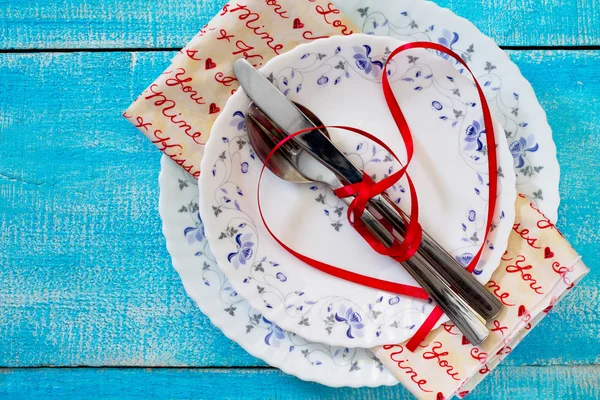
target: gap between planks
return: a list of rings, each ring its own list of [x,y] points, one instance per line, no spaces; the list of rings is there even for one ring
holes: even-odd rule
[[[181,50],[181,48],[175,47],[159,47],[153,48],[134,47],[130,48],[78,48],[34,49],[0,49],[0,54],[37,53],[66,53],[89,52],[93,53],[110,52],[168,52]],[[498,46],[504,50],[513,50],[528,51],[545,50],[554,51],[567,50],[576,51],[587,50],[589,51],[600,50],[600,45],[590,45],[588,46]]]
[[[153,370],[157,369],[168,370],[244,370],[269,371],[279,371],[278,368],[270,366],[185,366],[165,366],[151,365],[147,366],[133,365],[129,366],[125,365],[101,365],[97,366],[91,365],[62,365],[58,366],[48,365],[34,365],[32,366],[0,366],[0,374],[2,371],[17,370],[41,370],[46,369],[63,370],[78,369],[99,370],[103,369],[120,370]],[[594,364],[587,364],[583,365],[572,366],[574,367],[582,367],[597,366]],[[571,368],[571,366],[553,365],[548,365],[548,367],[567,367]],[[527,365],[517,366],[520,367],[528,367]]]
[[[58,370],[81,369],[98,370],[102,369],[121,370],[153,370],[157,369],[172,370],[239,370],[268,371],[279,371],[278,368],[266,365],[260,366],[193,366],[166,366],[150,365],[146,366],[140,365],[97,365],[61,365],[57,366],[49,365],[34,365],[32,366],[0,366],[0,372],[11,370],[34,370],[53,369]],[[595,367],[600,367],[600,363],[592,363],[588,364],[571,365],[565,364],[552,364],[544,365],[534,364],[512,365],[501,365],[502,368],[562,368],[571,369]]]

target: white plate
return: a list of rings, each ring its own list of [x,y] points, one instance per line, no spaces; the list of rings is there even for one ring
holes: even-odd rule
[[[401,342],[410,337],[431,311],[431,304],[361,286],[326,275],[302,263],[283,250],[266,232],[258,214],[255,194],[260,166],[249,145],[243,120],[249,100],[241,90],[230,98],[215,124],[206,148],[200,181],[200,211],[203,217],[208,241],[220,267],[228,277],[234,289],[270,321],[309,340],[340,346],[364,347]],[[456,71],[451,63],[426,50],[412,50],[390,62],[390,81],[415,135],[415,157],[409,169],[419,195],[422,227],[465,264],[478,249],[483,233],[487,203],[487,156],[479,100],[472,83]],[[328,125],[341,124],[362,128],[381,138],[403,157],[402,141],[383,99],[380,80],[382,63],[389,51],[401,44],[396,39],[363,35],[320,40],[297,48],[270,61],[262,70],[292,99],[308,107]],[[376,254],[344,220],[345,209],[329,190],[319,185],[296,185],[280,180],[269,173],[264,180],[263,209],[273,231],[290,246],[314,258],[377,277],[415,285],[414,280],[392,259]],[[495,229],[476,273],[483,283],[489,279],[505,248],[514,217],[515,182],[512,174],[501,175]],[[385,152],[359,137],[330,130],[333,140],[365,171],[379,179],[396,167]],[[501,172],[512,169],[512,161],[500,131],[498,152]],[[402,181],[388,192],[407,211],[409,200]]]
[[[403,41],[428,41],[443,44],[458,53],[469,65],[482,85],[494,116],[504,126],[513,159],[513,165],[517,179],[517,191],[529,197],[553,222],[557,220],[560,200],[559,189],[560,171],[551,130],[544,111],[540,105],[530,84],[522,75],[519,69],[493,40],[483,34],[469,21],[429,1],[417,0],[334,0],[335,5],[339,8],[365,33],[397,38]]]
[[[217,327],[228,337],[236,342],[249,353],[286,372],[302,379],[336,387],[341,386],[359,387],[366,386],[394,385],[398,382],[369,350],[334,347],[317,343],[311,343],[292,333],[286,332],[264,319],[260,313],[250,308],[249,303],[235,293],[224,274],[220,270],[210,252],[204,233],[204,228],[198,212],[198,183],[167,157],[163,155],[161,162],[159,211],[163,222],[163,230],[173,265],[179,274],[189,295]]]

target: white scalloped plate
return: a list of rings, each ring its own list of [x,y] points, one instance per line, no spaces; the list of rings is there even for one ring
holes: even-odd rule
[[[559,197],[558,189],[559,171],[555,148],[545,114],[538,102],[529,84],[505,53],[492,40],[481,33],[472,23],[429,1],[415,0],[380,1],[362,0],[334,0],[335,5],[343,10],[357,25],[362,26],[367,22],[366,15],[377,13],[400,29],[374,33],[381,35],[387,34],[408,41],[423,40],[441,42],[445,31],[456,33],[459,39],[451,45],[456,50],[467,49],[474,43],[474,53],[469,64],[480,79],[488,76],[501,85],[497,95],[510,100],[511,93],[519,93],[518,103],[510,104],[506,111],[501,111],[495,105],[491,104],[495,117],[506,126],[529,122],[527,129],[519,127],[521,132],[530,134],[534,132],[539,148],[535,155],[530,152],[525,153],[529,162],[543,167],[543,173],[536,173],[525,183],[519,182],[519,191],[529,195],[546,214],[556,219]],[[188,181],[186,176],[163,156],[161,178],[161,197],[160,208],[164,231],[171,256],[189,295],[224,333],[252,354],[272,365],[306,380],[312,380],[331,386],[345,385],[350,386],[389,384],[397,383],[388,372],[385,379],[371,378],[367,375],[357,375],[360,370],[378,371],[378,366],[373,367],[369,357],[352,359],[358,362],[359,370],[349,371],[349,365],[340,366],[339,374],[325,374],[310,360],[308,364],[289,357],[287,346],[263,346],[261,341],[266,335],[266,329],[252,330],[248,335],[243,328],[250,320],[245,310],[249,307],[243,299],[238,303],[222,301],[219,291],[202,283],[204,274],[202,256],[193,256],[203,249],[204,239],[187,244],[189,235],[196,235],[192,228],[201,226],[197,215],[191,211],[177,212],[184,207],[197,205],[196,181]],[[224,310],[233,304],[244,311],[231,315]],[[518,106],[518,119],[514,119],[510,106]],[[322,347],[318,346],[309,350],[310,354],[320,354]],[[216,276],[221,276],[216,264],[209,262]],[[369,13],[362,15],[359,9],[370,7]],[[178,181],[185,182],[188,186],[180,190]],[[488,60],[495,68],[490,71],[486,70]],[[536,198],[535,192],[542,190],[542,199]],[[435,29],[429,33],[423,31],[433,25]],[[187,237],[182,232],[191,227]],[[492,100],[498,97],[493,94],[487,98]]]
[[[412,336],[433,307],[429,303],[354,284],[322,273],[301,262],[283,250],[266,232],[258,214],[255,192],[261,163],[255,156],[248,141],[243,117],[250,100],[240,90],[230,98],[213,127],[203,160],[199,202],[208,241],[221,270],[226,274],[235,290],[270,321],[309,340],[336,346],[365,347],[401,342]],[[435,53],[417,48],[399,56],[390,62],[388,71],[391,85],[407,117],[415,138],[415,156],[409,170],[417,189],[422,226],[460,261],[466,265],[481,246],[487,211],[487,150],[479,99],[471,81],[457,71],[450,62]],[[402,155],[402,141],[381,93],[381,75],[384,57],[401,43],[392,38],[362,35],[334,37],[305,44],[271,60],[261,71],[292,99],[312,110],[328,125],[347,125],[362,128],[377,136]],[[365,274],[406,284],[417,285],[403,268],[390,258],[375,253],[344,219],[345,209],[328,188],[317,185],[296,185],[282,181],[268,173],[265,178],[264,212],[274,231],[291,247],[314,258]],[[483,283],[488,281],[504,251],[514,218],[515,175],[501,173],[494,229],[476,273]],[[378,179],[399,167],[385,151],[359,137],[330,130],[333,140],[366,172]],[[495,129],[498,143],[499,171],[511,171],[512,161],[501,129]],[[410,200],[401,181],[387,192],[408,212]]]

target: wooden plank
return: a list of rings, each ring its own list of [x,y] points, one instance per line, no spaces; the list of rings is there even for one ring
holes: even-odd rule
[[[14,367],[59,365],[120,366],[258,366],[265,364],[243,352],[211,325],[186,296],[165,249],[157,210],[159,154],[152,145],[120,116],[120,112],[166,67],[173,53],[118,53],[78,53],[0,54],[0,240],[0,366]],[[591,275],[509,358],[505,365],[548,364],[570,365],[599,363],[600,323],[598,319],[600,276],[600,233],[597,222],[597,211],[600,207],[600,118],[597,95],[600,91],[599,51],[529,51],[510,53],[533,84],[554,128],[562,169],[561,229],[593,270]]]
[[[119,115],[147,82],[164,68],[172,54],[81,54],[2,55],[0,102],[1,159],[0,176],[0,242],[2,246],[0,258],[0,365],[258,365],[262,364],[241,350],[212,326],[187,297],[167,254],[158,213],[158,178],[160,154]],[[136,66],[136,57],[142,58]]]
[[[413,399],[412,395],[401,386],[390,387],[354,389],[346,388],[336,389],[302,381],[274,369],[241,369],[227,370],[205,369],[104,369],[85,368],[65,369],[49,368],[45,369],[14,369],[0,370],[0,397],[13,400],[40,398],[59,398],[63,400],[87,398],[91,392],[95,398],[128,400],[153,398],[202,399],[283,399],[294,400],[327,399],[336,400]],[[600,366],[587,366],[583,367],[500,367],[482,382],[469,396],[469,400],[488,399],[502,400],[559,399],[596,399],[600,397]]]
[[[181,48],[225,4],[225,0],[182,0],[175,2],[149,2],[142,0],[62,0],[59,7],[53,0],[0,0],[0,49],[116,48],[151,48],[160,47]],[[550,2],[546,0],[530,0],[525,7],[522,2],[511,0],[488,0],[475,2],[468,0],[437,0],[438,5],[449,8],[457,14],[470,20],[483,32],[504,46],[580,46],[600,44],[600,0],[589,0]]]

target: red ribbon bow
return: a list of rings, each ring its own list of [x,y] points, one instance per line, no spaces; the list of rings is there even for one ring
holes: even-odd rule
[[[418,220],[418,198],[412,181],[406,170],[412,159],[414,149],[411,131],[391,88],[386,71],[388,62],[398,54],[409,49],[421,48],[434,50],[448,55],[458,61],[471,75],[477,88],[482,107],[488,151],[489,193],[489,200],[485,234],[480,249],[467,267],[468,271],[473,272],[479,261],[491,227],[496,203],[497,187],[497,161],[494,129],[491,114],[482,89],[467,64],[453,51],[439,44],[426,42],[413,42],[399,46],[389,55],[383,68],[382,87],[386,102],[403,139],[407,155],[407,161],[399,171],[376,183],[365,173],[361,182],[345,186],[334,191],[337,196],[341,198],[356,196],[348,208],[348,220],[358,232],[371,246],[377,252],[391,257],[400,262],[407,260],[418,250],[422,236],[422,230]],[[396,241],[389,249],[382,245],[366,228],[360,219],[369,200],[392,186],[405,175],[407,180],[411,197],[410,219],[407,223],[407,232],[402,242]],[[283,144],[294,137],[313,130],[327,127],[318,127],[295,132],[277,144],[266,158],[260,173],[257,191],[258,208],[264,226],[277,243],[298,259],[321,271],[345,280],[393,293],[421,299],[429,299],[428,295],[422,288],[383,280],[351,272],[313,259],[295,251],[282,242],[271,230],[266,222],[261,209],[260,190],[263,173],[269,160]],[[414,351],[435,325],[444,312],[437,305],[406,346],[410,351]],[[375,142],[384,148],[400,163],[393,151],[383,142],[367,132],[356,128],[343,126],[332,126],[328,128],[336,128],[354,132]]]

